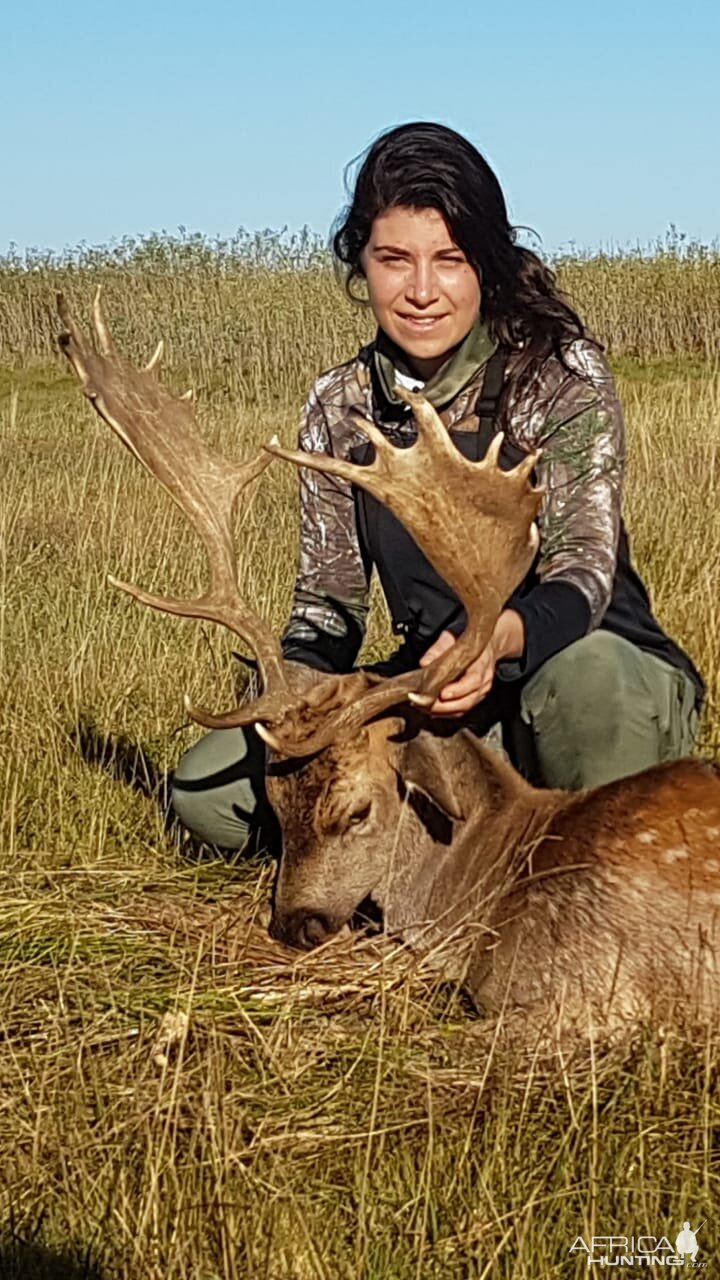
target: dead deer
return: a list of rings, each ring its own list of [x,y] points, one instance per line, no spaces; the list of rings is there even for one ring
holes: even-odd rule
[[[420,395],[407,396],[418,424],[418,443],[398,451],[371,422],[362,425],[375,449],[375,461],[363,467],[327,456],[290,452],[272,442],[249,464],[231,464],[201,441],[190,401],[173,397],[158,380],[159,350],[144,370],[135,369],[115,348],[97,296],[93,313],[96,351],[59,298],[64,330],[59,340],[93,406],[181,508],[206,546],[210,568],[210,588],[199,599],[168,599],[116,581],[115,585],[157,610],[219,622],[252,646],[265,687],[258,699],[219,716],[185,704],[198,723],[217,728],[254,723],[271,750],[266,786],[283,831],[283,851],[276,883],[271,933],[294,947],[311,948],[341,929],[366,897],[382,908],[385,929],[431,957],[442,975],[464,983],[479,1007],[555,1016],[563,1026],[591,1019],[597,1027],[669,1012],[679,1005],[706,1014],[719,1004],[720,980],[715,952],[720,901],[720,769],[694,758],[666,764],[588,792],[570,793],[535,789],[469,731],[430,719],[423,709],[483,650],[504,602],[527,572],[537,544],[536,516],[543,496],[530,482],[535,456],[508,473],[497,466],[499,440],[483,462],[469,462],[456,451],[435,411]],[[388,679],[360,671],[342,677],[321,676],[284,660],[279,642],[239,595],[232,526],[238,495],[276,457],[334,473],[364,487],[390,506],[464,603],[469,625],[458,643],[425,669]]]

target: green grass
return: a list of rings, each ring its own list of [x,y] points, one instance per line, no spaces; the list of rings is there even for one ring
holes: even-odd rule
[[[151,614],[107,587],[106,572],[167,590],[200,585],[203,559],[181,518],[85,405],[61,365],[29,363],[0,371],[0,672],[3,724],[0,745],[2,883],[0,905],[0,1273],[3,1277],[136,1277],[140,1280],[500,1278],[539,1280],[583,1269],[567,1252],[577,1234],[677,1233],[684,1218],[703,1220],[701,1258],[713,1258],[717,1235],[720,1042],[713,1027],[640,1028],[626,1043],[536,1054],[505,1029],[474,1019],[459,992],[435,987],[423,969],[385,945],[340,941],[312,956],[294,957],[266,937],[273,864],[263,856],[229,863],[198,855],[163,821],[163,778],[198,732],[181,710],[184,690],[214,707],[233,703],[231,641],[207,627]],[[709,364],[675,359],[618,366],[629,426],[628,516],[635,553],[663,623],[688,647],[710,682],[705,744],[720,751],[720,614],[715,570],[720,560],[720,518],[716,498],[720,380]],[[295,478],[276,465],[263,477],[237,528],[244,588],[279,628],[286,614],[293,580],[296,523]],[[200,386],[198,413],[204,432],[236,458],[275,431],[290,442],[296,429],[296,392],[257,411],[222,373]],[[391,638],[378,608],[367,645],[379,655]],[[167,375],[172,386],[183,387],[182,360]]]
[[[698,355],[694,356],[685,354],[673,356],[659,356],[643,359],[627,356],[614,356],[611,361],[615,375],[627,384],[636,384],[641,387],[673,381],[690,382],[705,382],[718,372],[718,361]]]

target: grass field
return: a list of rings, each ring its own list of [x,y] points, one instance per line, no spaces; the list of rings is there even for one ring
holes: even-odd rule
[[[319,368],[352,352],[368,322],[333,293],[325,269],[266,259],[241,275],[217,263],[116,266],[104,262],[0,268],[0,436],[2,885],[0,899],[0,1276],[165,1280],[502,1277],[538,1280],[585,1270],[569,1246],[581,1235],[677,1234],[683,1220],[706,1221],[699,1238],[710,1275],[720,1241],[719,1044],[715,1028],[646,1028],[611,1050],[593,1045],[570,1059],[521,1051],[470,1014],[460,993],[437,988],[409,958],[377,944],[343,942],[301,961],[267,941],[265,930],[273,866],[263,855],[233,864],[195,854],[163,820],[164,776],[198,733],[181,711],[184,690],[216,707],[233,701],[231,641],[207,627],[154,615],[109,590],[106,573],[171,590],[200,584],[203,561],[181,518],[85,405],[61,361],[51,356],[52,297],[59,281],[87,308],[97,275],[107,278],[107,311],[135,354],[150,353],[159,328],[170,336],[169,383],[180,390],[193,378],[202,430],[237,457],[274,432],[292,441],[301,398]],[[716,495],[720,463],[719,291],[717,255],[704,261],[642,264],[628,302],[629,262],[567,265],[582,276],[597,329],[610,343],[627,411],[630,448],[627,514],[635,555],[662,621],[689,649],[709,681],[703,748],[720,756],[720,514]],[[276,465],[265,474],[237,528],[245,589],[278,627],[286,615],[295,567],[295,478]],[[380,608],[367,642],[374,655],[389,643]],[[673,297],[676,343],[661,326],[664,296]],[[596,318],[614,297],[617,327]]]

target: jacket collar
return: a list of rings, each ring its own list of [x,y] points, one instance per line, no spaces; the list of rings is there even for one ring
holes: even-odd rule
[[[450,403],[457,395],[486,364],[497,345],[490,335],[483,321],[478,319],[459,347],[424,386],[423,393],[433,406],[439,409]],[[398,407],[402,404],[393,393],[396,370],[407,376],[412,376],[405,354],[382,330],[378,330],[373,349],[373,362],[376,375],[376,385],[389,406]]]

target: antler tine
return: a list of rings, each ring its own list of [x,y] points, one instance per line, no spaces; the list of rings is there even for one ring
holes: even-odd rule
[[[499,459],[502,446],[504,439],[504,432],[500,431],[495,434],[490,442],[488,449],[481,465],[486,468],[494,468],[499,466]]]
[[[542,455],[542,449],[538,448],[535,452],[526,456],[517,466],[507,473],[510,479],[516,483],[522,490],[526,488],[528,479],[530,479],[531,475]],[[532,492],[544,494],[544,490],[539,489],[535,489]]]
[[[540,454],[529,455],[513,471],[505,472],[498,466],[502,437],[499,432],[482,462],[469,462],[454,446],[438,414],[424,397],[396,388],[397,393],[412,406],[418,425],[418,440],[409,449],[396,449],[383,436],[374,461],[366,467],[321,454],[292,451],[270,446],[268,451],[296,465],[332,474],[364,488],[385,503],[405,525],[429,560],[465,605],[468,621],[465,632],[452,648],[420,672],[388,682],[381,698],[388,707],[404,698],[426,707],[443,687],[462,673],[487,645],[497,618],[509,596],[525,575],[536,553],[538,538],[534,523],[544,493],[530,484],[530,476]],[[350,710],[343,723],[357,725],[375,714],[381,691],[372,689],[361,701],[366,712]],[[362,426],[374,444],[379,433],[376,427],[363,421]],[[312,749],[318,749],[319,735],[312,743]]]
[[[411,407],[417,425],[419,438],[427,451],[445,458],[452,457],[457,454],[447,431],[437,412],[427,399],[420,393],[411,391],[396,385],[393,389],[395,395]]]
[[[175,501],[203,542],[208,556],[210,575],[209,589],[197,599],[166,598],[111,578],[112,583],[145,604],[165,612],[220,623],[243,639],[256,655],[267,693],[260,700],[212,720],[227,726],[247,723],[260,716],[283,716],[296,702],[287,680],[279,641],[239,595],[233,534],[235,508],[241,491],[269,465],[270,459],[262,452],[245,464],[232,464],[200,439],[191,403],[172,396],[156,377],[155,369],[161,353],[161,345],[145,371],[135,368],[115,349],[97,292],[93,307],[93,325],[100,353],[93,351],[61,295],[57,306],[65,328],[58,340],[79,378],[85,395],[99,414]],[[193,712],[200,721],[211,715],[198,709]]]
[[[158,369],[164,353],[164,342],[162,337],[158,342],[154,352],[147,364],[144,367],[144,372],[150,372]]]
[[[74,356],[79,355],[86,359],[88,352],[85,336],[75,321],[63,294],[58,293],[56,299],[58,312],[65,330],[60,336],[59,340],[64,349],[66,354],[73,364],[80,381],[84,386],[84,366],[75,364]]]
[[[290,462],[299,467],[309,466],[313,469],[337,476],[353,483],[363,483],[357,477],[358,471],[362,471],[366,482],[364,487],[386,500],[390,492],[394,458],[398,451],[378,428],[355,411],[353,416],[360,430],[367,435],[375,449],[375,458],[364,467],[324,454],[308,454],[302,451],[284,449],[275,438],[262,447],[275,457]]]
[[[100,351],[104,356],[111,356],[115,350],[111,335],[104,316],[101,299],[101,286],[97,287],[93,302],[92,314],[93,326]]]

